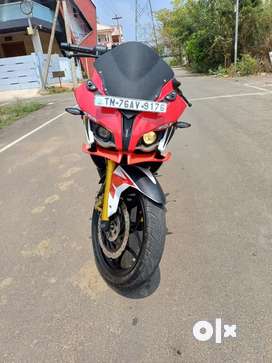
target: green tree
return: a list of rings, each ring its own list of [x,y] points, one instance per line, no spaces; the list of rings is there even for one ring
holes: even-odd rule
[[[184,56],[193,70],[202,72],[206,72],[210,69],[216,69],[220,66],[229,67],[233,58],[235,18],[234,6],[236,0],[173,0],[173,10],[163,9],[156,14],[158,20],[160,24],[160,31],[162,40],[167,47],[176,55],[177,60],[181,62]],[[249,54],[261,59],[268,57],[268,51],[272,41],[272,1],[268,0],[264,1],[260,0],[240,0],[239,49],[239,55],[245,54]]]

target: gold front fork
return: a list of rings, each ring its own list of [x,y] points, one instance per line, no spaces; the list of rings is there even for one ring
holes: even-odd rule
[[[111,185],[112,177],[116,164],[115,162],[111,160],[107,160],[106,169],[105,187],[104,189],[103,204],[101,218],[102,221],[109,221],[108,210],[108,206],[110,189]]]

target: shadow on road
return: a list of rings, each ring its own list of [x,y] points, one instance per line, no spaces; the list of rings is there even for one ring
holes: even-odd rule
[[[118,289],[111,287],[112,289],[120,295],[131,299],[142,299],[147,297],[151,295],[156,291],[160,284],[161,274],[160,275],[160,270],[158,267],[157,269],[153,275],[150,280],[149,280],[143,285],[138,288],[132,290],[128,289]]]

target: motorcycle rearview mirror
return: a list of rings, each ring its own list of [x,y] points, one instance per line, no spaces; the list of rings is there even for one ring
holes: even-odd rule
[[[84,114],[84,112],[78,108],[76,107],[67,107],[69,108],[65,108],[65,111],[73,115],[79,116],[83,116]]]
[[[181,129],[186,128],[192,127],[190,126],[192,125],[186,122],[180,122],[182,121],[176,123],[176,127]]]

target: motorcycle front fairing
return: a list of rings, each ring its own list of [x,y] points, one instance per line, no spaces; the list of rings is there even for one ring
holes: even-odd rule
[[[139,42],[129,42],[120,45],[97,59],[95,63],[95,69],[93,74],[92,81],[97,90],[91,92],[84,83],[74,92],[79,106],[95,122],[108,129],[114,136],[117,151],[130,152],[130,153],[135,151],[134,147],[143,135],[151,130],[155,130],[163,125],[176,122],[187,106],[184,100],[178,94],[174,101],[166,101],[165,97],[176,90],[173,83],[174,78],[174,74],[172,70],[158,55],[153,49]],[[135,113],[121,110],[95,106],[94,99],[96,94],[136,99],[164,102],[168,102],[167,113],[153,113],[149,112]],[[125,119],[132,119],[133,129],[128,145],[128,140],[124,140],[124,129]]]
[[[109,217],[116,212],[121,194],[129,187],[136,189],[157,203],[164,204],[164,197],[160,185],[149,170],[139,167],[143,163],[148,164],[156,162],[162,163],[170,159],[171,153],[160,153],[156,151],[138,153],[136,148],[145,133],[170,128],[175,124],[187,106],[183,98],[176,93],[174,100],[167,101],[166,97],[176,91],[173,81],[174,74],[170,67],[150,48],[140,43],[131,42],[124,44],[101,56],[96,62],[92,82],[94,86],[91,91],[85,83],[75,90],[75,95],[80,108],[91,122],[99,125],[110,131],[114,139],[115,148],[105,148],[95,143],[91,145],[87,144],[83,145],[83,151],[92,156],[104,158],[112,161],[118,165],[113,172],[111,182],[107,209]],[[96,94],[155,101],[168,103],[166,113],[138,112],[129,112],[118,109],[96,106],[94,102]],[[127,166],[123,165],[124,161],[124,156],[126,156],[125,162]]]
[[[128,155],[129,164],[133,164],[146,161],[146,157],[148,162],[158,161],[154,154],[135,154],[135,149],[140,140],[145,133],[155,130],[155,131],[166,125],[169,127],[177,122],[177,121],[186,108],[186,104],[182,98],[179,95],[174,102],[168,102],[167,113],[157,113],[145,112],[137,113],[130,122],[133,123],[128,147],[125,151],[124,144],[124,136],[123,131],[124,115],[120,110],[111,108],[101,107],[94,106],[94,101],[95,93],[88,90],[85,84],[76,89],[75,94],[79,107],[91,120],[107,129],[113,134],[115,142],[115,150],[102,149],[98,146],[96,151],[89,151],[90,149],[89,145],[83,145],[83,152],[89,152],[93,155],[103,156],[118,163],[120,162],[124,154]],[[172,81],[169,81],[163,88],[157,100],[159,102],[163,101],[168,94],[174,91]],[[167,157],[161,161],[168,161],[170,157]]]

